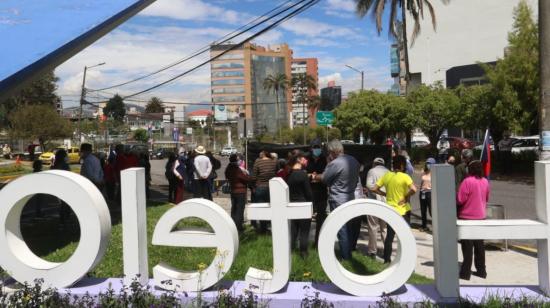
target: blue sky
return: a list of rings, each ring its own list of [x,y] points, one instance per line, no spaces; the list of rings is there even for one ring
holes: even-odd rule
[[[62,96],[66,107],[76,105],[81,84],[83,67],[106,61],[106,65],[88,70],[87,88],[99,88],[126,81],[150,72],[180,59],[228,33],[284,1],[258,0],[159,0],[149,7],[57,68],[55,73],[60,77],[58,94]],[[354,0],[323,0],[314,7],[258,38],[255,42],[262,45],[287,42],[294,51],[294,57],[317,57],[319,61],[319,73],[321,87],[331,80],[343,86],[344,93],[359,89],[361,76],[343,65],[348,64],[365,71],[365,87],[386,90],[391,86],[389,63],[389,41],[385,32],[380,37],[376,34],[374,24],[370,18],[360,19],[354,14]],[[210,100],[209,91],[210,73],[209,68],[205,67],[166,86],[139,97],[145,100],[155,95],[165,100],[182,101],[192,103]],[[208,58],[208,52],[203,55],[148,79],[98,95],[92,93],[88,99],[93,100],[115,93],[129,94],[169,78]],[[32,5],[33,1],[22,1],[10,9],[25,13],[26,5]]]

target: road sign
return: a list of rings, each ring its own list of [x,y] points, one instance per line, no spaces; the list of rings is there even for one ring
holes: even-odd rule
[[[334,116],[333,112],[329,111],[318,111],[316,114],[316,121],[318,125],[325,126],[330,125],[332,124],[334,120]]]

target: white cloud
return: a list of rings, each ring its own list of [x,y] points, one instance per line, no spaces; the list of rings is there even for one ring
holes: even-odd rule
[[[346,47],[350,45],[348,44],[323,38],[308,38],[304,39],[298,39],[293,42],[293,45],[302,46],[326,47]]]
[[[326,37],[350,40],[359,40],[357,39],[365,40],[365,38],[354,30],[350,28],[340,26],[326,23],[306,18],[295,17],[286,22],[281,25],[282,28],[295,34],[300,36],[313,37]]]
[[[208,3],[200,0],[158,0],[139,14],[145,16],[166,17],[181,20],[208,21],[215,21],[229,23],[233,24],[240,23],[250,18],[250,15],[232,10],[228,10]]]
[[[355,4],[353,0],[327,0],[327,9],[330,9],[339,11],[343,11],[351,13],[355,12],[356,5]]]

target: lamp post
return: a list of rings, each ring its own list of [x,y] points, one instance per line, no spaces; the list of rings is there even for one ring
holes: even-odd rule
[[[364,89],[364,71],[357,69],[351,66],[346,64],[345,66],[361,74],[361,91],[365,90]]]
[[[82,130],[81,125],[83,109],[83,105],[85,104],[85,100],[86,90],[85,86],[87,69],[88,69],[103,65],[106,63],[104,62],[91,66],[85,66],[84,69],[82,85],[81,91],[80,106],[79,110],[78,127],[78,134],[77,134],[79,139],[78,142],[80,143],[82,139]]]

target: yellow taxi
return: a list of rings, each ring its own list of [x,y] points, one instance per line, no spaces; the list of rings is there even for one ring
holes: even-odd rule
[[[43,164],[50,165],[54,160],[56,151],[62,149],[67,151],[68,158],[69,162],[69,164],[76,164],[80,162],[79,148],[77,147],[71,147],[67,148],[63,147],[60,147],[56,148],[52,151],[50,151],[43,153],[39,156],[39,160],[41,160]]]

